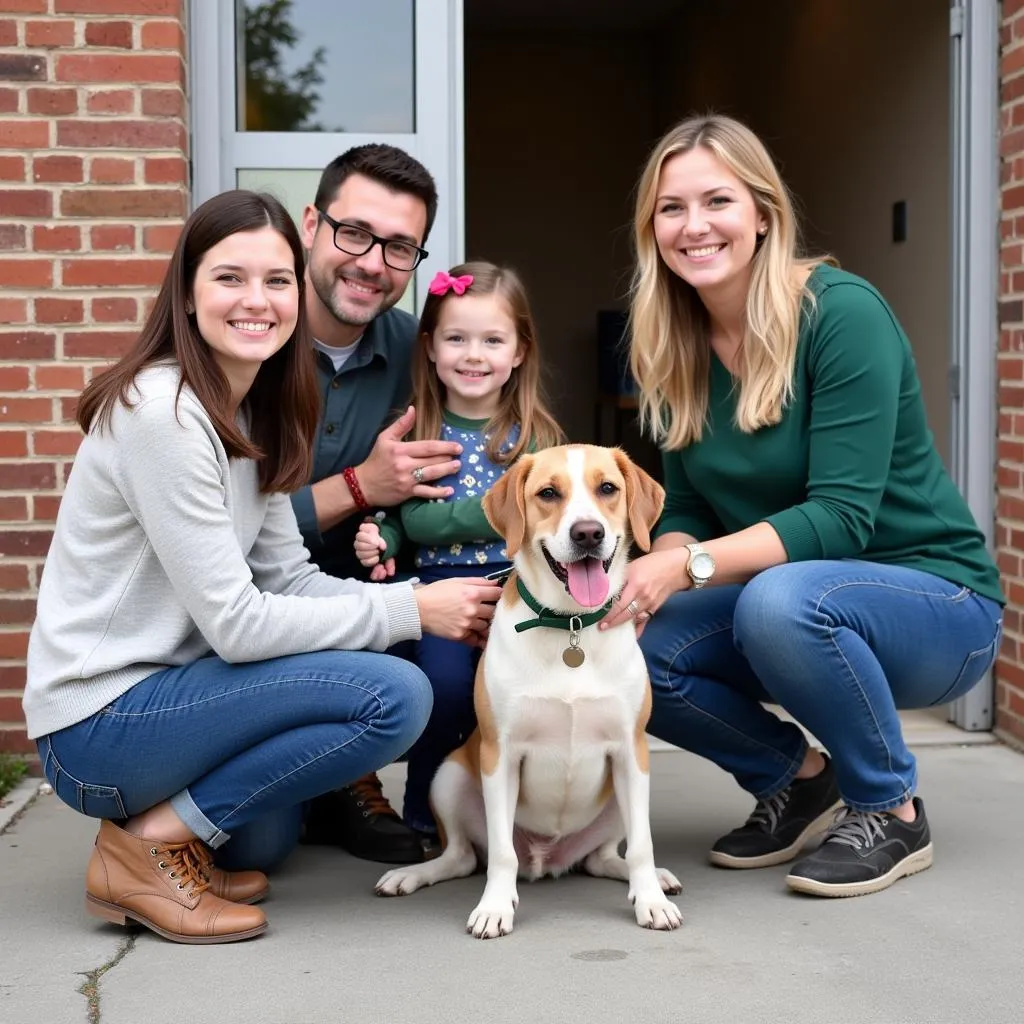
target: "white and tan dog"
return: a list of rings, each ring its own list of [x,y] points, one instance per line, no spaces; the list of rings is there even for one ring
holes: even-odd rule
[[[467,930],[484,939],[510,933],[518,900],[517,875],[530,879],[559,874],[577,865],[591,875],[627,881],[638,925],[671,930],[682,924],[680,910],[664,893],[681,891],[675,876],[655,867],[649,817],[649,755],[645,730],[651,707],[650,682],[632,623],[602,632],[596,626],[610,600],[623,586],[631,538],[645,551],[664,500],[664,490],[620,450],[570,444],[523,456],[483,498],[485,514],[505,541],[516,570],[505,584],[474,684],[478,730],[440,766],[431,786],[431,801],[445,845],[439,859],[388,871],[375,887],[380,895],[404,895],[426,885],[472,874],[479,854],[487,860],[487,880],[481,900],[468,919]],[[627,840],[625,860],[617,852],[623,838]]]

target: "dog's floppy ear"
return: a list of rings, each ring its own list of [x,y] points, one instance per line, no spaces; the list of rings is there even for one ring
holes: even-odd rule
[[[505,539],[508,558],[513,558],[522,545],[525,532],[525,481],[533,461],[532,454],[525,454],[483,495],[482,508],[488,520],[497,533]]]
[[[650,550],[651,542],[650,534],[660,516],[664,503],[665,489],[646,472],[634,464],[630,458],[620,449],[616,448],[613,452],[616,463],[626,482],[626,498],[631,532],[634,540],[640,549],[645,552]]]

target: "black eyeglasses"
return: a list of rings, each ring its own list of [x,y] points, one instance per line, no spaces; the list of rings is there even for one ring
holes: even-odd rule
[[[333,230],[333,241],[337,249],[348,254],[358,256],[366,254],[377,244],[381,246],[384,263],[393,270],[410,271],[415,269],[423,259],[429,255],[428,251],[409,242],[381,237],[361,227],[336,220],[323,211],[318,209],[318,214]]]

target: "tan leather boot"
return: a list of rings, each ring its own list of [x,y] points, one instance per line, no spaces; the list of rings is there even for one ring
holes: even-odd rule
[[[131,835],[108,820],[103,820],[88,866],[86,908],[88,912],[112,923],[125,925],[130,918],[171,941],[193,944],[222,943],[251,938],[266,930],[267,922],[262,910],[227,901],[211,892],[203,871],[208,855],[200,841],[172,844]]]
[[[254,904],[262,900],[269,892],[269,880],[264,873],[256,870],[228,871],[218,868],[214,865],[212,853],[206,846],[201,844],[200,851],[204,858],[203,873],[208,883],[209,891],[220,898],[236,903],[247,904]]]

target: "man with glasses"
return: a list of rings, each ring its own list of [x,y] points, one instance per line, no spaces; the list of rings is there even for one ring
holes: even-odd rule
[[[374,144],[352,148],[330,163],[322,175],[313,205],[305,207],[301,225],[302,241],[308,253],[305,301],[317,357],[323,404],[311,484],[293,495],[293,506],[306,544],[320,569],[341,577],[367,578],[353,551],[354,534],[365,515],[397,506],[407,498],[442,498],[450,492],[431,483],[458,470],[460,446],[442,441],[402,442],[414,419],[406,410],[411,390],[410,363],[416,335],[417,319],[396,307],[427,251],[423,248],[437,212],[437,192],[432,176],[418,161],[394,146]],[[340,845],[356,856],[391,863],[416,863],[431,851],[425,838],[405,824],[386,801],[375,774],[312,802],[305,823],[305,842]]]

